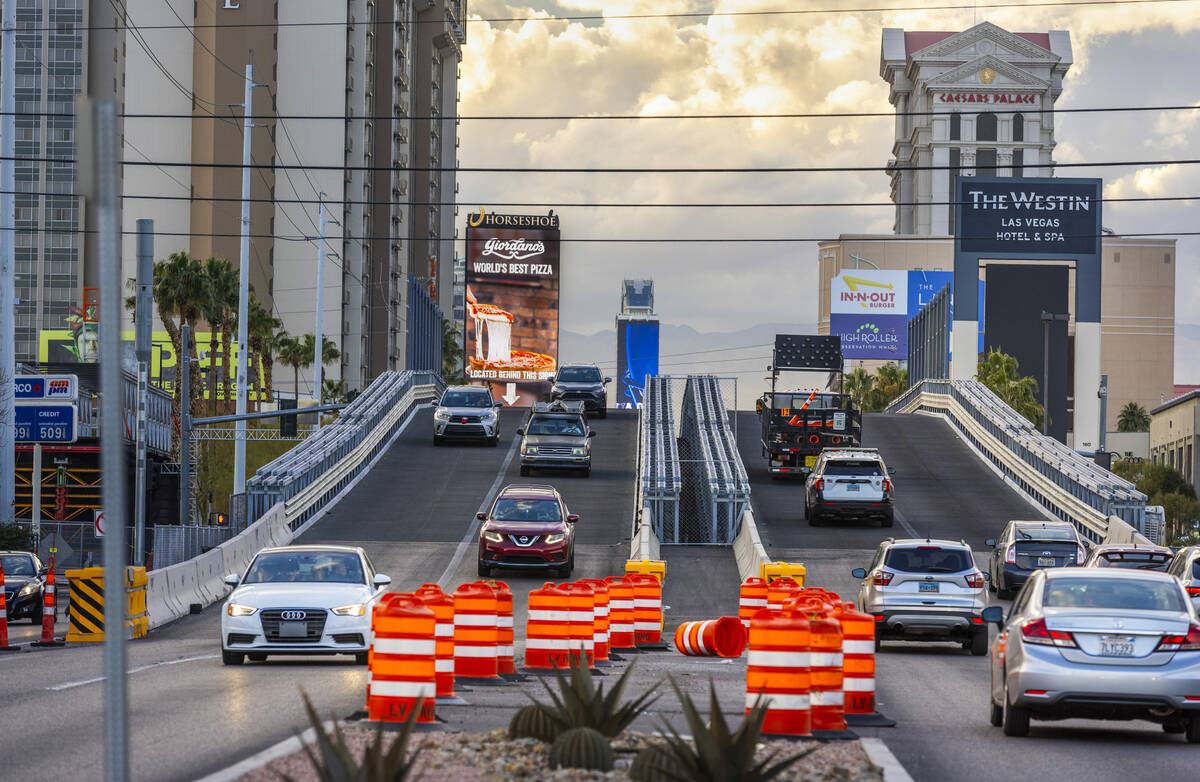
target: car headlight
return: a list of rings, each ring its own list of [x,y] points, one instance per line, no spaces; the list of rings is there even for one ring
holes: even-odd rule
[[[572,454],[578,456],[586,455],[587,451],[586,447],[572,447]]]
[[[230,603],[227,608],[227,615],[234,617],[240,617],[252,615],[258,611],[258,608],[240,604]]]
[[[481,420],[487,422],[495,421],[497,416],[495,410],[489,410],[481,415]]]
[[[439,409],[435,411],[435,420],[447,421],[451,418],[449,411],[443,409]]]
[[[35,583],[30,583],[24,586],[19,592],[19,596],[23,596],[34,593],[38,585],[35,581]]]
[[[545,544],[554,544],[562,542],[565,538],[565,533],[556,533],[547,535],[544,539]]]
[[[341,616],[362,616],[365,612],[365,604],[361,603],[357,603],[336,607],[330,609],[332,613]]]
[[[526,446],[523,446],[523,453],[529,455],[536,455],[538,452],[538,446],[534,445],[530,445]]]
[[[482,534],[485,539],[492,542],[499,543],[503,542],[503,536],[497,532],[489,530],[485,530]]]

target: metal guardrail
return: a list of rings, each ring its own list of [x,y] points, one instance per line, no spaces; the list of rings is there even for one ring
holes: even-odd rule
[[[678,537],[679,501],[682,486],[672,398],[671,378],[666,377],[647,377],[643,402],[639,415],[638,481],[642,507],[649,512],[649,522],[660,540],[673,540]]]
[[[1145,508],[1147,498],[1131,483],[1108,471],[1054,439],[1043,435],[980,382],[926,379],[915,385],[889,405],[885,412],[910,412],[923,411],[945,415],[961,435],[975,446],[992,464],[1053,515],[1071,522],[1092,542],[1101,542],[1108,536],[1108,516],[1116,516],[1153,541],[1161,533],[1156,524],[1147,524]]]
[[[749,500],[750,487],[729,423],[719,381],[712,376],[688,376],[685,390],[681,418],[680,438],[689,448],[679,461],[685,470],[684,501],[687,518],[674,539],[663,538],[664,542],[731,545],[737,535],[740,517]]]

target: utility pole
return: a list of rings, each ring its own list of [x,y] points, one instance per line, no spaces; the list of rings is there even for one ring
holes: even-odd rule
[[[237,344],[238,359],[236,370],[236,415],[245,416],[247,409],[249,275],[250,183],[252,112],[252,89],[257,86],[253,81],[253,50],[246,68],[244,94],[242,191],[241,196],[241,235],[239,259],[239,308]],[[236,422],[233,494],[238,495],[245,494],[246,470],[246,421],[243,417]]]
[[[181,327],[181,350],[178,359],[181,369],[179,394],[182,401],[180,417],[180,461],[179,484],[179,524],[184,525],[190,523],[190,447],[191,425],[190,402],[190,326],[184,322]]]
[[[320,193],[319,198],[319,236],[317,261],[315,345],[314,365],[315,369],[314,380],[314,394],[318,407],[323,404],[323,320],[324,274],[326,247],[326,207],[323,200],[324,193]],[[319,429],[321,424],[321,416],[318,412],[316,416],[316,428]]]
[[[138,365],[137,408],[135,437],[136,441],[135,510],[135,538],[133,550],[133,561],[135,565],[144,563],[145,551],[145,536],[147,476],[147,429],[148,375],[151,356],[151,329],[153,298],[154,224],[151,219],[137,219],[137,287],[135,309],[135,352]]]
[[[16,2],[3,2],[0,62],[0,180],[0,459],[0,523],[14,522],[15,502],[15,354],[15,255],[15,60]]]

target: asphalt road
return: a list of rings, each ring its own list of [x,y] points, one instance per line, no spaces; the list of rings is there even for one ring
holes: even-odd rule
[[[1197,749],[1153,724],[1085,721],[1035,722],[1029,739],[1008,738],[988,723],[989,658],[971,656],[954,643],[886,643],[877,658],[877,709],[899,723],[895,728],[856,728],[859,735],[880,737],[918,782],[1040,780],[1057,774],[1088,781],[1194,778]],[[803,485],[770,481],[756,437],[757,418],[744,412],[739,427],[739,446],[750,477],[757,522],[771,557],[806,563],[808,583],[837,591],[844,599],[853,600],[859,585],[849,571],[866,565],[883,537],[930,536],[964,540],[974,548],[976,564],[984,568],[990,551],[982,541],[998,535],[1007,521],[1014,518],[1040,518],[1036,510],[985,466],[942,420],[924,416],[864,416],[864,445],[879,448],[890,469],[895,470],[897,510],[895,527],[882,531],[877,523],[851,522],[810,529],[803,517]]]
[[[621,573],[627,553],[634,499],[633,473],[636,419],[618,411],[595,423],[594,466],[590,479],[555,473],[522,480],[511,434],[523,416],[519,411],[502,412],[504,438],[498,448],[470,445],[433,447],[428,417],[420,414],[360,483],[302,537],[302,541],[362,544],[379,570],[392,576],[394,590],[406,590],[432,580],[449,589],[476,578],[474,552],[475,514],[496,486],[533,480],[559,487],[572,511],[579,514],[575,578]],[[363,707],[367,671],[346,658],[283,658],[237,667],[224,667],[219,660],[219,606],[160,629],[128,646],[131,779],[138,780],[191,780],[219,770],[307,726],[299,691],[307,692],[322,715],[344,717]],[[0,734],[0,780],[94,778],[103,756],[104,737],[101,647],[89,645],[0,655],[0,712],[5,729]],[[514,591],[518,628],[523,632],[526,594],[546,581],[543,576],[511,571],[498,574]],[[514,689],[513,704],[524,699]]]

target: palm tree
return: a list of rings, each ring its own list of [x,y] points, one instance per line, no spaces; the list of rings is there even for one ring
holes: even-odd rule
[[[884,410],[891,402],[907,390],[908,382],[908,374],[906,369],[902,369],[894,364],[885,364],[878,369],[874,378],[873,386],[867,395],[870,411],[877,412]]]
[[[300,368],[308,368],[312,366],[315,350],[315,335],[310,333],[298,338],[286,337],[278,350],[279,359],[285,364],[292,367],[294,372],[294,388],[297,400],[299,398],[298,383],[298,372]],[[339,358],[340,352],[332,341],[323,337],[322,348],[322,356],[323,364],[327,364]]]
[[[449,383],[456,383],[462,381],[461,364],[464,353],[462,335],[457,323],[443,317],[442,322],[443,331],[442,352],[443,363],[442,368],[443,378]]]
[[[340,352],[334,342],[323,336],[322,339],[322,367],[340,358]],[[311,334],[304,335],[302,342],[304,348],[308,351],[310,358],[315,354],[315,335]],[[318,389],[314,389],[314,394],[317,398],[319,403],[323,397],[318,394]],[[311,366],[311,359],[307,366]]]
[[[860,366],[844,376],[843,381],[843,392],[849,395],[855,404],[861,409],[865,409],[867,397],[871,390],[874,382],[873,376]]]
[[[1118,432],[1144,432],[1149,431],[1151,419],[1144,407],[1133,401],[1128,401],[1121,409],[1118,420]]]
[[[249,304],[248,340],[252,356],[251,365],[257,376],[256,388],[259,390],[259,402],[273,400],[273,371],[274,357],[279,344],[278,336],[287,337],[286,332],[282,331],[282,321],[271,314],[251,291]]]
[[[167,260],[156,263],[154,269],[154,299],[164,326],[171,340],[176,359],[175,393],[173,397],[173,413],[177,422],[180,418],[183,401],[180,394],[183,367],[181,366],[182,346],[181,326],[186,323],[190,329],[189,354],[195,356],[195,326],[201,315],[201,309],[206,297],[205,273],[200,262],[190,257],[186,251],[179,251],[170,255]],[[200,377],[198,368],[194,362],[189,368],[192,397],[188,402],[191,413],[196,416],[202,412],[195,402],[195,395],[200,389]],[[173,448],[177,458],[179,442],[177,437]]]
[[[1037,401],[1038,383],[1034,377],[1020,375],[1018,360],[1013,356],[989,349],[984,359],[978,363],[977,372],[978,380],[990,389],[1003,401],[1019,414],[1029,420],[1036,427],[1040,427],[1044,414],[1044,407]]]
[[[214,414],[219,405],[218,397],[223,396],[227,410],[232,396],[231,391],[232,385],[229,369],[229,353],[232,336],[232,328],[238,306],[238,276],[229,260],[222,258],[210,257],[204,263],[204,269],[207,295],[203,305],[203,313],[210,326],[209,351],[209,408]],[[223,350],[218,350],[219,339]],[[223,377],[223,383],[217,380]]]

